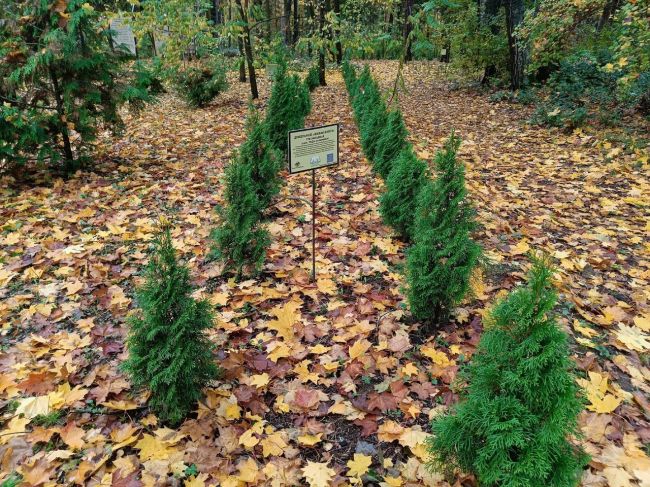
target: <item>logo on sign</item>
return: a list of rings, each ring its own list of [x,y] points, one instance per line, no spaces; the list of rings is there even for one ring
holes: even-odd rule
[[[316,165],[320,164],[321,160],[320,161],[320,156],[312,156],[310,161],[311,165]]]
[[[328,153],[327,156],[327,163],[332,163],[334,160],[334,154],[332,153]]]

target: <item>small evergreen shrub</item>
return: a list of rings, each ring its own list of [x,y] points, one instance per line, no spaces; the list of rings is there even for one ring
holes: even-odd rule
[[[386,192],[380,196],[380,212],[385,223],[394,228],[399,235],[406,240],[411,240],[413,232],[414,217],[418,194],[421,188],[427,181],[427,165],[415,155],[411,147],[406,147],[395,160],[393,168],[386,182]]]
[[[228,88],[225,69],[219,64],[214,64],[201,67],[189,67],[177,73],[176,78],[176,85],[179,92],[185,99],[190,106],[200,108],[204,107],[220,94]]]
[[[466,382],[462,388],[460,401],[449,414],[437,417],[432,424],[433,436],[428,444],[435,468],[449,470],[457,467],[464,471],[473,473],[482,487],[573,487],[578,485],[583,468],[588,460],[582,449],[573,445],[568,438],[579,435],[578,416],[583,407],[566,336],[558,324],[552,312],[557,299],[551,282],[552,272],[545,261],[536,259],[527,286],[518,288],[493,308],[477,349],[462,377]]]
[[[118,133],[124,125],[119,115],[119,106],[126,101],[137,107],[146,101],[146,93],[128,85],[124,67],[128,57],[124,51],[110,48],[109,40],[110,34],[100,13],[83,0],[64,1],[44,0],[39,2],[25,1],[2,2],[0,11],[0,70],[0,174],[9,173],[19,178],[24,176],[26,166],[46,165],[51,169],[69,174],[93,162],[89,154],[99,131],[108,128]]]
[[[378,91],[373,91],[373,95],[366,98],[367,105],[364,109],[364,113],[363,118],[359,125],[360,135],[362,148],[369,161],[374,161],[377,143],[386,124],[387,118],[386,106]]]
[[[243,163],[249,166],[258,202],[262,209],[268,206],[272,198],[279,192],[281,185],[281,180],[279,173],[282,167],[282,154],[271,145],[266,124],[261,121],[258,113],[253,105],[251,104],[247,121],[247,140],[241,145],[239,155]]]
[[[461,140],[452,134],[446,143],[444,149],[436,154],[435,162],[438,175],[434,182],[423,185],[422,190],[418,196],[417,205],[410,205],[405,209],[411,216],[415,215],[412,232],[414,244],[407,253],[407,266],[408,299],[411,311],[416,318],[434,323],[447,318],[453,307],[461,301],[469,290],[471,273],[477,262],[481,249],[471,238],[471,233],[475,228],[474,211],[467,199],[464,176],[464,165],[455,158]],[[389,178],[389,182],[398,167],[397,163]]]
[[[547,83],[547,87],[550,93],[547,99],[538,105],[531,118],[533,124],[559,127],[571,130],[584,124],[588,119],[594,107],[599,107],[599,111],[608,111],[613,109],[616,104],[616,90],[617,86],[616,75],[601,68],[610,57],[607,53],[600,56],[590,52],[583,51],[568,57],[560,62],[559,69],[552,73]]]
[[[213,318],[209,304],[206,300],[196,301],[191,296],[192,289],[188,268],[177,261],[170,230],[167,225],[155,241],[155,251],[150,260],[144,286],[138,290],[138,302],[142,311],[141,315],[130,320],[127,344],[129,355],[123,366],[135,386],[150,389],[149,405],[163,421],[177,425],[192,409],[201,396],[202,390],[219,372],[213,360],[212,345],[204,333],[213,326]]]
[[[305,119],[311,109],[311,101],[309,91],[296,75],[288,75],[286,65],[282,62],[278,67],[267,109],[266,120],[270,139],[274,147],[286,154],[288,147],[288,131],[303,128]]]
[[[373,165],[375,170],[382,178],[386,179],[390,174],[394,161],[399,154],[408,144],[407,139],[408,132],[402,117],[401,111],[398,109],[389,112],[385,125],[377,142],[375,152]]]
[[[162,65],[159,58],[155,58],[152,62],[148,64],[142,61],[137,61],[133,66],[134,80],[133,85],[137,88],[146,91],[149,95],[154,96],[164,93],[166,91],[163,84]]]
[[[354,96],[353,90],[353,86],[356,82],[357,78],[357,75],[355,67],[349,63],[347,59],[343,61],[341,69],[343,76],[350,98]]]
[[[318,66],[314,63],[310,68],[305,79],[305,84],[310,92],[314,91],[320,84],[319,73]]]
[[[225,195],[226,205],[217,209],[222,219],[221,225],[213,231],[211,237],[213,241],[212,256],[224,262],[226,270],[235,270],[240,278],[246,267],[258,270],[262,265],[269,242],[268,232],[261,226],[261,208],[257,193],[257,187],[252,177],[251,165],[246,162],[237,154],[226,169],[226,184]]]

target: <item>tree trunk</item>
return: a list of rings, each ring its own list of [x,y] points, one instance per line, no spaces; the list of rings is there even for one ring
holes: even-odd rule
[[[215,26],[220,24],[223,22],[220,5],[220,0],[212,0],[211,11],[211,15],[213,23]]]
[[[308,20],[307,25],[307,37],[313,37],[314,30],[315,16],[315,11],[314,7],[311,2],[305,3],[306,16]],[[312,55],[312,51],[313,47],[310,39],[308,42],[308,55],[311,59]]]
[[[291,25],[291,14],[292,0],[283,0],[283,15],[281,20],[282,22],[282,31],[284,39],[285,45],[290,45],[292,40]]]
[[[340,29],[337,27],[334,32],[335,39],[336,39],[335,43],[336,53],[336,61],[339,66],[342,62],[343,57],[343,53],[342,44],[340,38]],[[338,19],[340,19],[341,9],[341,0],[333,0],[333,5],[334,11]]]
[[[59,84],[58,78],[54,69],[50,66],[49,70],[56,102],[56,109],[59,116],[60,128],[60,132],[63,142],[63,148],[65,160],[64,163],[64,170],[68,173],[73,172],[76,168],[76,162],[75,162],[68,131],[65,110]]]
[[[268,41],[270,41],[272,37],[272,20],[271,22],[272,15],[271,4],[270,0],[264,0],[264,8],[267,21],[266,24],[266,36]]]
[[[294,45],[298,42],[299,38],[299,7],[298,0],[293,0],[293,34],[292,45]]]
[[[412,49],[410,36],[412,29],[412,25],[409,17],[411,16],[413,5],[413,0],[403,0],[403,13],[404,17],[403,32],[403,41],[405,45],[404,57],[404,61],[407,62],[412,60]]]
[[[319,47],[318,59],[319,81],[320,86],[326,86],[325,71],[325,48],[324,44],[325,36],[325,0],[318,0],[319,30],[319,36],[321,45]]]
[[[254,67],[251,40],[250,26],[247,13],[242,4],[242,0],[235,0],[238,7],[240,16],[244,24],[244,32],[243,39],[244,49],[248,66],[248,72],[252,98],[256,99],[259,97],[257,85],[255,69]]]
[[[620,0],[608,0],[605,4],[602,14],[597,26],[597,30],[599,31],[608,24],[609,24],[613,16],[619,8],[620,4]]]
[[[515,90],[519,89],[523,84],[526,64],[527,60],[527,49],[519,43],[516,34],[516,30],[523,20],[525,9],[523,0],[505,0],[504,3],[505,8],[509,50],[509,64],[511,83],[511,88]]]
[[[243,37],[241,34],[238,38],[238,46],[240,55],[239,70],[239,82],[247,82],[246,72],[244,46],[243,41]]]
[[[496,35],[499,31],[499,27],[494,21],[498,14],[499,9],[501,5],[501,0],[484,0],[484,9],[481,9],[481,4],[479,0],[478,5],[480,22],[482,26],[489,25],[491,30],[492,34]],[[490,64],[485,67],[483,75],[481,79],[481,84],[483,85],[487,84],[492,77],[496,74],[496,68],[495,64]]]

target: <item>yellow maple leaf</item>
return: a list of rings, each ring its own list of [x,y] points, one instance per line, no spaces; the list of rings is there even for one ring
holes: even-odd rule
[[[648,332],[650,332],[650,315],[641,315],[643,316],[638,316],[634,318],[634,324],[643,331]]]
[[[337,295],[337,286],[335,282],[331,279],[325,278],[321,278],[317,280],[317,287],[320,292],[324,294],[333,295]]]
[[[242,482],[251,483],[255,483],[259,470],[258,466],[254,459],[249,457],[245,460],[239,463],[237,466],[239,473],[237,479]]]
[[[321,463],[308,461],[306,466],[302,470],[303,475],[310,487],[329,487],[331,478],[337,473],[333,469],[329,467],[327,463]]]
[[[409,377],[414,375],[418,375],[419,371],[417,367],[411,362],[409,362],[401,368],[400,373],[403,376],[407,376]]]
[[[608,387],[608,378],[596,372],[589,371],[589,380],[583,379],[578,380],[579,384],[585,389],[590,404],[586,408],[590,410],[599,413],[609,413],[614,411],[620,404],[622,400],[611,394],[607,393]]]
[[[622,349],[626,348],[640,352],[643,352],[650,349],[650,342],[647,335],[642,333],[637,327],[620,324],[618,329],[615,333],[617,340],[626,347],[616,347]]]
[[[17,434],[26,432],[25,430],[27,425],[30,421],[30,419],[26,417],[20,417],[16,416],[10,420],[7,424],[5,429],[0,430],[0,444],[4,444],[13,438],[15,438]]]
[[[369,468],[372,463],[372,457],[363,454],[355,453],[353,459],[347,461],[348,471],[346,475],[350,477],[360,477],[368,472]]]
[[[289,357],[291,354],[291,350],[284,342],[278,341],[274,341],[267,346],[268,355],[268,359],[276,363],[281,358]]]
[[[321,441],[322,435],[322,433],[319,433],[315,435],[311,434],[307,434],[301,435],[297,438],[299,443],[308,446],[312,446],[317,444]]]
[[[250,428],[243,433],[240,437],[238,443],[248,449],[251,449],[259,443],[260,439],[256,435],[261,435],[263,432],[263,422],[259,421]]]
[[[260,444],[261,444],[263,450],[263,454],[264,458],[271,456],[281,456],[287,446],[287,444],[284,439],[280,432],[276,432],[272,434],[261,440]]]
[[[353,360],[362,356],[371,348],[371,344],[367,339],[363,339],[355,342],[349,349],[349,356],[351,360]]]
[[[435,350],[435,348],[429,346],[425,346],[420,349],[420,353],[425,356],[432,360],[432,362],[442,367],[446,367],[455,365],[455,361],[449,359],[444,352]]]
[[[250,377],[250,384],[256,386],[257,388],[261,388],[265,386],[269,383],[270,379],[268,373],[264,373],[260,374],[254,375]]]
[[[49,398],[47,394],[43,396],[28,397],[19,400],[19,404],[16,410],[16,415],[24,415],[26,418],[31,419],[39,415],[47,415],[50,411]]]
[[[390,420],[385,422],[381,425],[378,428],[377,436],[380,441],[391,442],[400,438],[404,431],[404,427],[403,427],[394,421]]]
[[[400,477],[394,477],[387,476],[385,477],[384,478],[384,482],[379,483],[383,487],[401,487],[403,484],[403,479]]]
[[[299,310],[303,303],[293,300],[286,303],[282,306],[273,308],[270,313],[277,319],[267,322],[266,327],[277,332],[279,336],[288,341],[293,341],[295,337],[294,326],[296,322],[300,319],[300,315]]]
[[[161,460],[168,459],[171,454],[176,451],[174,448],[170,447],[168,443],[160,438],[149,434],[144,434],[142,438],[134,445],[135,449],[140,451],[139,455],[140,461],[157,460]]]

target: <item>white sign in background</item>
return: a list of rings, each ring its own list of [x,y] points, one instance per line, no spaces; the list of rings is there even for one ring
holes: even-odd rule
[[[133,55],[136,56],[136,44],[133,31],[130,26],[123,21],[123,19],[116,17],[110,21],[110,29],[114,32],[113,39],[114,44],[120,45]]]

